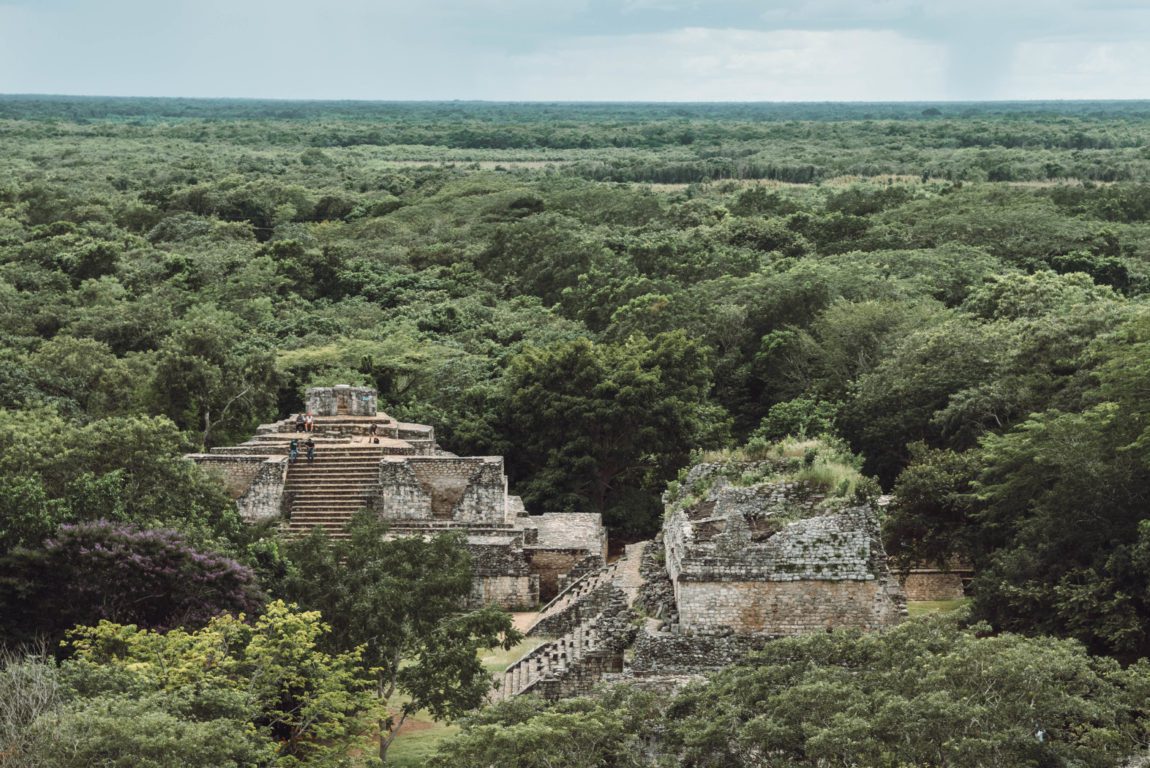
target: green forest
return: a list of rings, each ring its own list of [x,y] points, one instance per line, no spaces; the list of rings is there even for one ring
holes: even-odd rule
[[[0,766],[371,766],[408,714],[461,723],[426,761],[431,766],[1114,766],[1150,744],[1150,102],[815,104],[584,104],[299,102],[0,96]],[[221,484],[182,455],[245,440],[258,425],[301,411],[308,386],[371,385],[389,415],[434,426],[441,446],[461,455],[505,455],[512,488],[533,512],[600,512],[614,542],[639,541],[659,531],[666,487],[706,451],[816,436],[855,456],[874,490],[892,495],[882,520],[886,551],[900,562],[970,562],[976,574],[967,606],[871,636],[844,632],[780,641],[746,662],[668,698],[625,689],[550,705],[526,699],[481,709],[489,678],[479,658],[519,641],[506,613],[458,611],[470,583],[466,548],[455,538],[383,541],[378,522],[358,518],[348,539],[281,540],[275,529],[244,525]]]

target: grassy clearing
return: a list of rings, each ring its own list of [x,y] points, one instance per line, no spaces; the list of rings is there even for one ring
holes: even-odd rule
[[[499,649],[483,655],[482,662],[487,669],[493,674],[505,671],[509,666],[545,642],[545,640],[537,637],[526,638],[526,639],[518,645],[507,651]]]
[[[937,601],[912,601],[907,604],[909,616],[913,617],[936,613],[943,613],[957,610],[968,603],[968,599],[959,599],[961,600]]]
[[[388,765],[397,768],[419,768],[438,748],[439,744],[459,731],[459,727],[431,720],[424,712],[409,718],[390,748],[388,755]],[[483,654],[481,658],[483,664],[493,674],[503,672],[509,666],[546,641],[539,638],[528,638],[507,652],[500,649]],[[403,699],[397,699],[395,705],[402,705]],[[373,743],[370,748],[374,750],[378,747]]]
[[[425,763],[429,757],[436,752],[440,743],[460,731],[458,726],[422,720],[415,720],[416,730],[409,729],[410,719],[388,750],[388,765],[397,768],[417,768]]]

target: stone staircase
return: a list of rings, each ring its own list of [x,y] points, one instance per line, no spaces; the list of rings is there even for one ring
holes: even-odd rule
[[[544,643],[507,668],[495,681],[497,686],[491,698],[498,701],[529,693],[552,699],[589,692],[604,676],[623,669],[623,651],[638,632],[630,608],[642,583],[639,568],[645,544],[629,546],[623,558],[573,582],[545,607],[536,621],[525,633],[530,636],[559,635],[554,639]]]
[[[590,618],[602,612],[606,602],[614,588],[614,581],[618,566],[616,562],[602,568],[585,574],[560,591],[558,595],[541,609],[535,621],[525,632],[525,636],[548,636],[553,637],[562,635],[585,618]]]
[[[623,659],[622,652],[633,633],[625,598],[621,592],[615,592],[610,606],[597,616],[578,624],[565,635],[538,647],[509,667],[496,681],[498,686],[492,693],[492,701],[499,701],[530,693],[552,699],[589,692],[606,673],[622,671]]]
[[[289,520],[284,529],[288,535],[304,535],[317,525],[334,537],[347,536],[343,529],[356,512],[370,504],[379,473],[379,465],[385,450],[377,445],[338,444],[317,446],[316,457],[313,463],[308,463],[302,445],[299,457],[288,469],[285,490],[289,513]]]

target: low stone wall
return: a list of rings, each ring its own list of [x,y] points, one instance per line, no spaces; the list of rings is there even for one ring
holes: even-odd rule
[[[471,595],[471,606],[478,607],[494,604],[506,610],[530,610],[538,604],[538,577],[528,575],[518,576],[478,575],[474,577]]]
[[[764,635],[754,636],[727,634],[682,634],[644,631],[639,633],[632,647],[633,654],[630,665],[630,671],[635,677],[688,675],[717,670],[738,662],[754,651],[760,650],[773,638]]]
[[[937,570],[925,570],[899,574],[899,579],[907,599],[913,601],[948,601],[961,599],[965,596],[964,583],[964,574],[957,572],[945,572]]]
[[[522,548],[522,536],[516,533],[512,535],[474,535],[468,537],[468,546],[471,557],[474,576],[471,600],[473,607],[479,607],[493,603],[509,610],[530,610],[539,604],[539,578],[531,573],[528,561]]]
[[[529,692],[549,700],[553,700],[590,693],[606,674],[623,672],[623,653],[607,650],[594,650],[586,653],[563,674],[542,679],[535,683]]]
[[[227,446],[213,447],[209,455],[214,456],[243,456],[252,457],[257,456],[286,455],[287,451],[286,446],[269,443],[263,445],[250,442],[236,446]]]

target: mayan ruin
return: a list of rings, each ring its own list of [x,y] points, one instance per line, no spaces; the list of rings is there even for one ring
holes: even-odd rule
[[[379,410],[374,389],[339,386],[307,390],[307,412],[313,419],[312,431],[298,432],[300,413],[261,427],[248,442],[188,457],[224,479],[244,518],[253,523],[278,521],[287,535],[301,535],[318,525],[337,538],[356,511],[369,508],[389,523],[389,536],[420,536],[451,529],[465,532],[474,570],[472,603],[529,611],[543,604],[526,634],[544,642],[508,668],[500,681],[499,698],[534,692],[550,699],[587,692],[604,679],[679,680],[727,665],[773,638],[845,628],[876,630],[896,625],[905,615],[905,594],[882,549],[875,504],[867,498],[848,498],[808,477],[815,454],[829,449],[814,442],[803,455],[697,463],[666,495],[663,528],[655,540],[628,545],[620,557],[608,563],[606,531],[596,513],[529,514],[519,497],[510,494],[501,456],[459,457],[439,447],[432,426],[400,422]],[[289,457],[292,445],[310,437],[315,443],[315,460]],[[911,574],[911,586],[928,592],[918,572]],[[934,573],[947,584],[957,577]]]
[[[502,457],[460,457],[439,448],[432,426],[400,422],[379,411],[374,389],[339,386],[307,390],[307,411],[314,420],[313,431],[297,431],[296,416],[260,427],[255,436],[241,445],[213,448],[210,453],[189,455],[199,465],[223,478],[244,519],[253,523],[280,521],[288,535],[301,535],[318,525],[337,538],[358,509],[372,509],[389,523],[391,536],[420,536],[453,529],[465,533],[475,573],[472,597],[475,605],[493,603],[508,609],[525,609],[552,598],[575,575],[602,567],[606,558],[606,533],[598,514],[555,514],[528,516],[520,499],[508,493]],[[315,459],[309,462],[302,452],[294,462],[289,456],[293,440],[300,444],[309,437],[315,442]]]
[[[503,673],[501,697],[533,692],[549,699],[585,693],[604,679],[671,687],[732,663],[775,638],[846,628],[878,630],[897,625],[906,615],[906,600],[900,584],[891,571],[880,539],[876,507],[869,498],[851,496],[850,488],[825,488],[812,470],[819,451],[828,448],[813,441],[797,456],[778,456],[750,461],[740,458],[697,464],[665,498],[664,528],[654,541],[631,545],[619,560],[576,581],[544,608],[528,633],[550,639]]]

